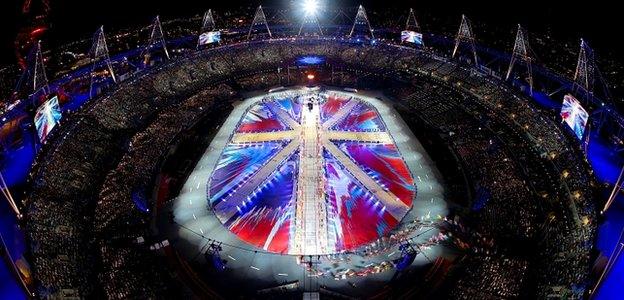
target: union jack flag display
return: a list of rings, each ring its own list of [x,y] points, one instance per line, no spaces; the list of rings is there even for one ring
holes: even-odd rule
[[[305,94],[282,98],[267,98],[250,107],[242,117],[219,159],[210,179],[208,191],[210,206],[222,224],[244,241],[267,251],[288,254],[325,254],[354,250],[387,235],[396,227],[411,208],[416,192],[414,181],[399,151],[375,107],[360,99],[334,94]]]
[[[38,136],[41,142],[43,142],[51,131],[59,122],[61,118],[61,113],[57,96],[55,96],[44,103],[37,109],[34,120],[35,120],[35,126],[37,130]]]
[[[572,129],[579,140],[583,138],[589,115],[586,110],[582,107],[580,103],[577,99],[570,95],[565,95],[564,98],[562,109],[560,114],[563,120]]]

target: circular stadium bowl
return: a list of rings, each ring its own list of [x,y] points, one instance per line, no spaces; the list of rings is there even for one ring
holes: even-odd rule
[[[25,229],[31,249],[31,265],[40,295],[123,298],[195,297],[206,298],[252,297],[256,298],[299,297],[306,291],[330,297],[381,298],[445,297],[452,298],[543,298],[587,281],[591,250],[577,245],[593,242],[595,223],[581,221],[594,216],[591,172],[572,135],[520,93],[472,67],[425,50],[378,40],[374,43],[331,37],[260,39],[212,47],[171,59],[128,78],[79,109],[49,139],[32,169],[26,203]],[[569,248],[576,249],[573,256],[559,255]],[[583,294],[582,288],[570,293]]]

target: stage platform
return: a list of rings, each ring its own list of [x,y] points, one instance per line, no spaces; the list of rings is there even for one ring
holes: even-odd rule
[[[354,295],[369,295],[390,281],[397,271],[391,262],[402,257],[399,242],[405,240],[423,247],[410,268],[422,268],[441,256],[450,255],[444,247],[432,241],[439,232],[437,226],[447,214],[442,177],[422,146],[388,101],[378,93],[370,92],[353,93],[336,90],[301,87],[252,97],[237,104],[188,178],[179,196],[163,208],[173,212],[175,223],[171,225],[164,212],[159,221],[159,232],[170,241],[174,249],[191,262],[211,266],[204,253],[214,244],[221,244],[220,257],[226,261],[226,269],[210,280],[210,286],[232,286],[239,282],[250,291],[274,287],[287,282],[296,282],[297,288],[303,290],[317,290],[321,285],[332,291]],[[384,169],[399,170],[405,168],[401,174],[387,174]]]

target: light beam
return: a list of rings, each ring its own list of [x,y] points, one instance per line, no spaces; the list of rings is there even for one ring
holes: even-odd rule
[[[303,3],[303,9],[306,16],[309,16],[316,15],[316,12],[317,14],[319,8],[319,4],[317,0],[304,0]]]

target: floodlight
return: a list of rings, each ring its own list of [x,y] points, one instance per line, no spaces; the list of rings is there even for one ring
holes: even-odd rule
[[[319,4],[317,0],[304,0],[303,5],[303,9],[306,15],[315,15],[317,12],[319,8]]]

